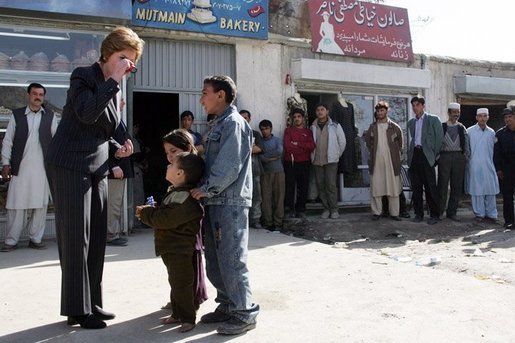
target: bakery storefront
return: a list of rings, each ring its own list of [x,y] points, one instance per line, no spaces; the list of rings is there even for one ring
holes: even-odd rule
[[[134,1],[132,12],[132,27],[145,41],[145,49],[134,78],[134,82],[129,85],[133,103],[129,103],[129,126],[137,124],[139,137],[146,152],[146,170],[144,174],[144,188],[147,196],[153,195],[158,203],[166,188],[166,184],[163,179],[167,163],[162,148],[162,137],[172,130],[180,127],[180,114],[187,109],[194,114],[193,130],[202,134],[207,131],[207,116],[199,102],[202,93],[203,79],[210,75],[227,75],[237,81],[237,46],[243,44],[251,45],[255,42],[261,43],[268,38],[268,1],[222,1],[202,0],[179,1],[149,0],[151,1]]]
[[[108,27],[113,27],[118,24],[127,24],[131,17],[131,0],[74,2],[17,2],[0,0],[0,95],[0,136],[2,140],[13,109],[27,105],[27,86],[33,82],[41,83],[47,90],[44,106],[51,109],[59,116],[65,103],[70,74],[74,67],[90,65],[98,60],[100,44],[108,31]],[[0,184],[0,240],[4,240],[6,219],[5,206],[8,184],[2,180]],[[55,235],[52,205],[50,205],[47,220],[46,238]],[[26,232],[22,232],[22,237],[26,236]]]

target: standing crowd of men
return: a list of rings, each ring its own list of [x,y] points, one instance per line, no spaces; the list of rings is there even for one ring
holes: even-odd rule
[[[424,220],[424,197],[429,215],[428,224],[437,224],[444,214],[449,220],[458,221],[457,210],[463,193],[470,194],[475,221],[497,221],[496,195],[502,189],[504,225],[512,228],[514,220],[513,197],[515,184],[515,116],[513,107],[504,109],[505,126],[496,132],[488,126],[489,112],[487,108],[477,108],[476,124],[467,129],[460,121],[460,103],[451,102],[448,106],[448,120],[442,124],[438,116],[426,113],[424,97],[417,96],[410,99],[414,117],[407,122],[409,142],[407,150],[407,162],[412,191],[412,202],[416,223]],[[337,164],[347,144],[342,126],[330,118],[328,106],[320,104],[316,106],[316,117],[310,127],[303,109],[293,108],[290,114],[291,125],[285,129],[282,139],[274,136],[272,122],[266,119],[259,122],[259,131],[253,131],[252,150],[252,172],[253,190],[249,221],[249,227],[279,230],[284,218],[305,218],[310,172],[314,178],[323,210],[320,218],[339,218],[337,198]],[[3,177],[11,182],[7,200],[8,218],[8,232],[1,251],[15,250],[21,231],[29,224],[30,248],[43,249],[42,238],[49,194],[43,167],[45,149],[57,126],[54,114],[42,107],[46,89],[41,84],[31,84],[28,89],[29,106],[16,110],[8,126],[2,149]],[[402,169],[403,134],[400,126],[389,118],[389,104],[380,100],[375,107],[374,120],[363,136],[369,152],[369,168],[372,220],[378,220],[387,212],[393,220],[401,221],[402,212],[399,205],[404,197],[401,175]],[[110,207],[118,203],[111,222],[114,229],[109,231],[108,244],[125,245],[127,240],[120,236],[120,201],[109,201]],[[125,177],[132,177],[131,168],[121,168],[120,162],[130,162],[113,159],[113,177],[109,183],[120,182],[120,192],[113,192],[120,200],[123,193]],[[31,198],[24,200],[22,195],[30,193],[15,190],[29,184],[21,180],[25,178],[36,181],[30,188],[43,187],[40,192],[30,192]],[[181,116],[182,125],[191,132],[193,114],[186,110]],[[249,124],[252,116],[248,110],[241,110],[240,114]],[[194,132],[195,146],[201,146],[198,135]],[[126,128],[117,140],[125,140]],[[38,181],[33,177],[35,173],[44,179]],[[115,173],[123,169],[122,177]]]
[[[479,108],[476,112],[476,124],[468,128],[458,121],[460,116],[460,104],[453,102],[448,105],[448,121],[442,124],[437,116],[427,113],[425,109],[425,99],[421,97],[412,97],[411,104],[415,117],[410,119],[407,124],[409,140],[407,161],[413,194],[412,199],[415,216],[414,222],[424,221],[424,194],[429,214],[428,224],[432,225],[439,222],[444,213],[449,220],[458,221],[457,210],[462,193],[470,194],[475,220],[479,222],[486,221],[497,222],[498,218],[495,195],[499,193],[499,180],[502,184],[504,227],[511,228],[514,222],[514,210],[513,205],[515,166],[515,115],[513,107],[504,109],[503,114],[506,125],[496,132],[488,126],[489,112],[487,108]],[[372,220],[378,220],[382,212],[382,196],[388,196],[389,212],[393,220],[399,220],[398,194],[403,191],[400,182],[400,165],[402,150],[402,133],[399,127],[388,118],[388,104],[381,101],[376,106],[375,121],[365,133],[365,140],[370,151],[369,168],[371,176],[371,196]]]

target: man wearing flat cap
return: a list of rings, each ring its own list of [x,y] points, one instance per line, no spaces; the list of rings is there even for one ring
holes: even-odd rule
[[[448,106],[448,121],[442,124],[444,136],[438,167],[438,185],[437,185],[440,201],[440,209],[442,213],[446,211],[446,217],[454,221],[459,221],[456,214],[463,189],[464,174],[466,162],[470,156],[469,138],[465,126],[458,121],[460,117],[460,103],[451,102]],[[449,186],[450,181],[450,195],[447,203],[447,198]]]
[[[499,185],[496,171],[493,160],[494,146],[496,139],[494,130],[486,125],[489,118],[489,112],[487,108],[478,108],[476,118],[477,124],[468,128],[467,130],[470,140],[470,158],[466,169],[465,180],[465,192],[471,196],[472,206],[476,221],[481,222],[485,220],[497,221],[496,194],[499,194]]]
[[[497,131],[496,135],[497,141],[494,147],[494,161],[498,177],[503,183],[502,191],[503,195],[503,208],[504,226],[512,230],[514,222],[514,209],[513,200],[515,185],[515,115],[512,108],[506,108],[503,112],[504,119],[506,126]]]

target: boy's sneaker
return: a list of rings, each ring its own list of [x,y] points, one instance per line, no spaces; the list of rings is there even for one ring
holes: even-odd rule
[[[321,218],[324,219],[328,219],[330,215],[330,212],[328,210],[324,210],[322,214],[321,213]]]
[[[201,317],[200,321],[207,324],[210,323],[217,323],[229,321],[232,317],[229,315],[224,313],[217,310],[214,311],[206,314]]]
[[[238,335],[256,328],[256,321],[254,320],[250,323],[244,322],[237,318],[234,317],[220,325],[217,329],[218,334],[227,335]]]

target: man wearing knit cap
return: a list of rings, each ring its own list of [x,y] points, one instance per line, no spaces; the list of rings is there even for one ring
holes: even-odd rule
[[[515,187],[515,113],[513,112],[513,108],[506,108],[503,112],[504,119],[506,126],[497,131],[496,135],[497,141],[494,147],[494,161],[498,177],[503,183],[502,189],[503,197],[503,208],[504,226],[509,229],[513,229],[514,219],[514,210],[513,199]]]
[[[466,169],[465,178],[465,190],[471,197],[473,211],[476,217],[476,221],[480,222],[485,220],[497,221],[496,194],[499,194],[499,185],[496,171],[493,160],[494,148],[494,144],[496,139],[494,130],[486,125],[489,118],[489,112],[487,108],[478,108],[476,118],[477,124],[466,129],[470,139],[470,158]]]
[[[444,136],[438,167],[438,185],[437,185],[440,201],[440,208],[443,216],[443,211],[446,211],[446,217],[454,221],[459,221],[456,215],[459,202],[463,189],[465,166],[466,162],[470,156],[469,138],[465,127],[462,123],[458,122],[460,115],[460,103],[451,102],[448,106],[448,121],[442,124]],[[450,195],[447,203],[449,183],[450,181]]]

